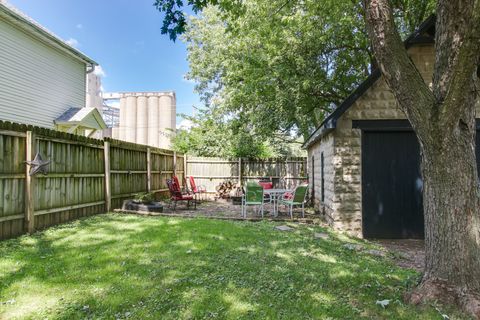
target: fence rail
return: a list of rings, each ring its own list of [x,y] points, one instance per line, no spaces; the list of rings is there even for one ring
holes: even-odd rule
[[[306,158],[272,159],[261,161],[257,160],[190,157],[168,150],[155,148],[111,139],[97,140],[46,129],[0,121],[0,239],[5,239],[86,216],[107,212],[122,205],[123,201],[140,192],[163,192],[168,191],[166,180],[176,174],[181,182],[188,175],[194,176],[198,185],[206,185],[208,192],[215,192],[215,186],[227,179],[237,183],[254,179],[267,178],[271,179],[276,187],[291,187],[306,179]],[[29,166],[24,162],[33,160],[38,152],[46,160],[50,161],[47,175],[38,174],[33,176],[29,175]]]
[[[208,192],[212,193],[215,192],[215,187],[222,182],[229,180],[235,183],[239,182],[244,183],[250,180],[267,179],[271,179],[275,187],[290,188],[307,179],[307,159],[303,157],[287,158],[279,158],[263,160],[247,159],[240,158],[236,159],[211,158],[207,157],[193,157],[189,156],[185,158],[186,176],[194,176],[196,184],[205,186]]]
[[[139,192],[167,192],[166,179],[176,173],[181,180],[184,176],[184,155],[171,151],[111,139],[97,140],[46,129],[0,121],[0,239],[8,238],[85,216],[102,213],[121,206],[123,201]],[[33,160],[37,152],[46,160],[50,161],[47,175],[38,174],[31,177],[28,172],[29,168],[24,162]]]

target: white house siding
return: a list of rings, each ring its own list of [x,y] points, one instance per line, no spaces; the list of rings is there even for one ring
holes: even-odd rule
[[[85,107],[85,63],[33,37],[0,18],[0,119],[5,120],[53,128],[55,119],[70,107]]]

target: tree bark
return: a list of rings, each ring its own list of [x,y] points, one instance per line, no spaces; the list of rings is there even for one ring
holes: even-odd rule
[[[471,314],[480,319],[480,193],[475,153],[475,109],[477,76],[476,72],[480,56],[480,0],[439,0],[437,7],[435,66],[432,89],[426,84],[409,57],[394,24],[392,9],[388,0],[365,0],[368,30],[374,52],[383,76],[412,125],[420,143],[422,175],[424,182],[424,202],[426,262],[422,281],[409,297],[410,301],[416,303],[439,299],[445,302],[459,304]]]

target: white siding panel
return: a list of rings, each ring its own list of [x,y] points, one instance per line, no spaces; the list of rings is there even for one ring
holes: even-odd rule
[[[85,107],[85,64],[62,52],[34,38],[6,22],[0,19],[0,119],[52,128],[54,125],[53,121],[69,107]]]

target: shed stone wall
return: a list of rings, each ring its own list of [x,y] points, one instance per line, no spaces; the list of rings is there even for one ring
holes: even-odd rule
[[[337,121],[336,129],[324,137],[318,142],[309,148],[309,154],[316,154],[328,146],[327,141],[333,141],[333,153],[330,158],[333,182],[333,194],[329,195],[328,202],[329,214],[327,218],[334,229],[340,230],[354,236],[362,237],[362,198],[361,175],[361,130],[352,128],[352,120],[377,120],[406,119],[405,115],[398,105],[391,91],[382,77],[373,84]],[[409,49],[410,56],[427,83],[431,84],[434,61],[434,50],[433,45],[419,45]],[[319,177],[315,171],[315,184],[317,189]],[[323,204],[318,203],[316,208],[322,208]],[[323,206],[328,206],[325,202]]]
[[[406,119],[405,115],[398,105],[386,82],[381,78],[340,117],[337,122],[337,128],[330,134],[334,136],[335,145],[334,158],[335,181],[334,194],[334,218],[332,225],[335,229],[343,231],[355,236],[362,237],[362,194],[361,171],[361,130],[352,128],[352,120],[379,120]],[[434,48],[432,44],[410,48],[409,54],[426,82],[431,86],[434,62]],[[477,114],[480,114],[480,100],[477,106]]]
[[[362,237],[362,193],[361,170],[361,130],[352,128],[352,120],[377,120],[406,119],[404,112],[400,109],[391,91],[382,76],[378,81],[369,88],[366,93],[355,102],[337,121],[337,127],[333,133],[335,144],[335,195],[337,200],[335,204],[335,218],[332,225],[335,229],[341,230],[355,236]],[[423,45],[409,48],[409,54],[427,84],[431,85],[434,61],[434,45]]]
[[[313,195],[314,202],[314,206],[323,213],[324,213],[330,223],[333,222],[333,216],[334,210],[333,208],[335,200],[334,185],[334,138],[331,134],[324,137],[310,148],[308,154],[308,160],[310,176],[312,178],[312,171],[314,180],[310,185],[310,194]],[[321,156],[322,152],[324,159],[324,202],[321,201],[322,180],[321,173]],[[314,160],[313,163],[313,172],[312,169],[312,156]]]

